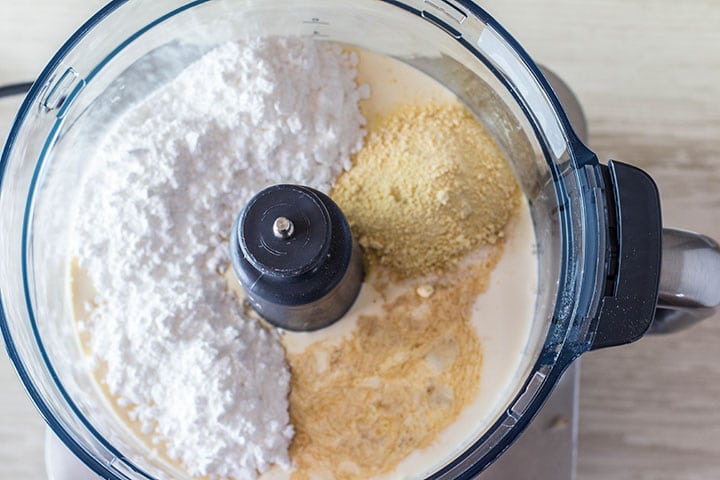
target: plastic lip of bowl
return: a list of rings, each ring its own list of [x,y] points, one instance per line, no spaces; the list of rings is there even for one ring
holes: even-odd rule
[[[521,416],[499,440],[480,454],[479,446],[494,439],[501,428],[502,418],[478,441],[430,478],[444,478],[449,474],[462,478],[471,478],[488,465],[505,449],[533,417],[568,364],[588,348],[583,344],[568,345],[565,341],[571,331],[567,322],[556,322],[547,336],[556,340],[555,346],[546,345],[533,370],[541,373],[543,380]],[[508,47],[521,67],[531,74],[531,79],[550,105],[550,110],[563,134],[568,154],[577,165],[587,160],[588,152],[575,136],[557,99],[536,65],[514,39],[490,15],[471,1],[456,1],[491,28]],[[80,459],[101,476],[108,478],[122,478],[85,449],[53,414],[52,410],[33,383],[15,347],[0,295],[0,325],[8,353],[28,393],[53,431]],[[102,9],[82,26],[62,47],[39,76],[21,106],[9,135],[0,160],[0,187],[5,179],[5,172],[15,140],[30,110],[43,92],[43,88],[51,79],[53,73],[90,30],[102,25],[102,20],[125,4],[128,0],[115,0]],[[34,318],[29,293],[26,269],[24,275],[26,301],[34,336],[52,379],[73,412],[98,442],[124,462],[130,469],[146,478],[152,478],[130,462],[93,428],[66,392],[48,361]],[[89,74],[85,82],[90,82],[108,61],[145,32],[174,15],[208,1],[197,0],[164,15],[129,37]],[[522,95],[496,66],[486,59],[475,54],[495,75],[515,98],[539,139],[542,134],[536,118],[523,101]],[[27,266],[25,255],[27,242],[29,210],[32,204],[32,192],[44,155],[50,147],[61,121],[55,125],[39,160],[27,203],[23,233],[23,268]],[[569,205],[564,181],[545,143],[541,141],[556,190],[559,204]],[[570,208],[561,213],[563,266],[569,265],[569,244],[573,241],[571,233],[572,225]],[[392,0],[382,0],[416,15],[422,15],[421,11]],[[571,281],[563,267],[560,280],[561,289]],[[515,405],[533,378],[529,378],[511,404]],[[467,42],[460,37],[458,41],[468,48]],[[558,298],[556,308],[561,308],[562,299]],[[455,475],[459,467],[462,474]]]

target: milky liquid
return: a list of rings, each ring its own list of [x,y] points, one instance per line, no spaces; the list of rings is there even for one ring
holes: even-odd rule
[[[483,357],[479,394],[462,412],[456,421],[439,434],[431,446],[412,453],[391,472],[375,478],[375,480],[394,480],[419,477],[431,473],[458,454],[482,434],[505,407],[505,403],[520,379],[529,341],[537,291],[537,275],[536,240],[527,202],[522,200],[518,212],[507,227],[504,254],[492,272],[488,289],[475,302],[471,318],[480,340]],[[434,102],[438,104],[458,101],[453,94],[431,78],[397,60],[363,51],[356,51],[359,55],[358,82],[370,84],[371,98],[361,102],[361,108],[368,122],[368,128],[373,130],[381,118],[404,104]],[[282,341],[288,353],[299,353],[316,341],[339,342],[351,334],[360,315],[381,315],[383,306],[394,293],[384,292],[384,297],[369,284],[365,282],[353,307],[342,319],[331,326],[315,332],[283,332]],[[87,309],[95,293],[81,271],[73,267],[71,271],[71,286],[76,317],[87,315]],[[276,467],[261,476],[261,480],[288,480],[293,472]],[[233,275],[228,275],[229,287],[241,291]],[[146,438],[132,425],[127,425],[139,438]],[[126,416],[116,411],[127,422]]]

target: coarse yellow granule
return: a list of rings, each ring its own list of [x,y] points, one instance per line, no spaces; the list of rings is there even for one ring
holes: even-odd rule
[[[406,105],[390,115],[368,136],[365,147],[356,155],[352,168],[339,177],[331,194],[346,216],[359,242],[364,248],[369,267],[379,263],[387,266],[402,279],[444,270],[452,266],[467,253],[481,245],[496,243],[519,201],[519,190],[512,169],[491,136],[473,115],[458,102],[449,104]]]
[[[418,285],[407,285],[401,295],[385,304],[383,315],[361,316],[352,336],[340,342],[317,342],[301,353],[288,355],[291,372],[290,414],[295,433],[290,452],[295,470],[293,480],[324,478],[339,480],[366,479],[390,472],[413,451],[430,446],[438,434],[456,420],[462,410],[477,397],[483,358],[481,344],[471,320],[472,307],[478,296],[487,288],[490,273],[501,256],[504,241],[486,249],[483,255],[473,253],[476,260],[443,275],[434,282],[431,296],[417,295]]]

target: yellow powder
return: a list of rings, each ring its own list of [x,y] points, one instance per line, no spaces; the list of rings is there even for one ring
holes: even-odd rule
[[[296,432],[290,452],[296,470],[292,479],[331,478],[338,480],[365,479],[391,471],[413,451],[429,446],[439,433],[457,419],[461,411],[477,396],[482,363],[482,349],[475,330],[470,321],[472,306],[479,294],[487,288],[490,273],[501,256],[503,242],[497,243],[475,261],[442,277],[432,285],[432,295],[423,296],[417,293],[418,285],[406,285],[404,293],[384,306],[383,316],[360,316],[354,335],[340,343],[322,342],[311,345],[302,353],[288,355],[292,373],[290,403],[290,416]],[[429,291],[423,283],[421,291]]]
[[[369,266],[379,263],[388,266],[401,279],[445,270],[478,246],[497,242],[518,201],[519,191],[512,169],[489,134],[471,113],[459,103],[444,104],[410,105],[402,107],[383,121],[378,129],[369,134],[365,147],[357,154],[352,168],[339,177],[331,194],[345,214],[366,255]]]

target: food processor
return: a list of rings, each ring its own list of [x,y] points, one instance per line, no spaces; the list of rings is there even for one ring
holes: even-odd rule
[[[700,234],[663,229],[657,189],[648,175],[619,161],[602,165],[577,135],[547,77],[508,33],[477,3],[465,0],[286,0],[266,1],[242,0],[136,0],[111,2],[84,25],[53,58],[32,87],[19,112],[2,153],[0,195],[2,331],[9,354],[31,398],[59,440],[88,467],[105,479],[188,478],[148,453],[146,448],[110,413],[85,364],[74,330],[64,276],[68,238],[67,211],[96,145],[111,121],[175,76],[190,63],[221,42],[263,35],[302,35],[344,43],[398,59],[432,77],[455,94],[487,128],[510,161],[530,207],[537,240],[539,288],[531,335],[518,376],[489,423],[423,476],[434,479],[474,478],[505,452],[536,415],[568,367],[585,352],[635,341],[650,329],[667,333],[711,315],[719,303],[720,254],[716,243]]]

